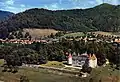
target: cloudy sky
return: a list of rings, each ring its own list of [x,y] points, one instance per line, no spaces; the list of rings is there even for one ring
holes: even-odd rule
[[[0,10],[9,11],[16,13],[21,12],[27,9],[34,8],[44,8],[52,10],[57,10],[68,9],[81,8],[85,9],[83,8],[87,8],[94,7],[95,6],[103,3],[103,1],[106,3],[115,4],[113,5],[118,5],[120,4],[120,0],[0,0]]]

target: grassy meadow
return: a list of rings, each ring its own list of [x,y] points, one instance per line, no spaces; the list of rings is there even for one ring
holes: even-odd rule
[[[76,77],[68,75],[60,75],[49,72],[48,71],[48,70],[39,69],[31,68],[24,68],[23,70],[23,68],[19,70],[19,72],[14,74],[9,72],[3,72],[5,73],[1,72],[1,68],[0,71],[0,80],[3,81],[4,80],[6,82],[10,82],[8,81],[13,82],[19,82],[20,76],[23,75],[27,76],[30,82],[85,82],[82,80],[85,80],[77,77]]]
[[[23,33],[25,34],[26,32],[30,32],[29,33],[32,37],[33,38],[38,38],[43,36],[47,36],[51,34],[51,33],[55,34],[59,31],[52,29],[37,29],[33,28],[35,29],[23,29]]]
[[[98,68],[93,69],[91,73],[91,76],[88,78],[93,78],[94,81],[92,82],[120,82],[120,71],[115,69],[116,68],[111,68],[111,66],[107,65],[109,66],[104,67],[102,66]]]

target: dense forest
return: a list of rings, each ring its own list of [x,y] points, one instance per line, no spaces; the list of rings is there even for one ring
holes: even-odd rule
[[[120,6],[111,5],[106,3],[99,5],[95,7],[87,9],[79,9],[63,10],[59,10],[53,11],[45,9],[40,9],[36,8],[27,10],[25,12],[19,13],[11,17],[7,20],[0,23],[0,38],[4,38],[8,36],[9,32],[25,28],[51,28],[59,30],[74,31],[119,31],[120,25]]]

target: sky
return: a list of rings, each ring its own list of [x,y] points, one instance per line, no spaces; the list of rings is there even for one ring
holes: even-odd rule
[[[0,0],[0,10],[8,11],[16,13],[22,12],[28,9],[35,8],[43,8],[51,10],[56,10],[71,9],[81,9],[90,8],[103,3],[103,1],[106,3],[112,4],[114,5],[118,5],[120,4],[120,0],[4,0]]]

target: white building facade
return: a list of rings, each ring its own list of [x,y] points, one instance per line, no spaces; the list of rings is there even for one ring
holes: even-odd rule
[[[78,67],[82,68],[83,65],[86,64],[89,66],[87,67],[96,68],[97,66],[97,59],[95,55],[96,54],[89,54],[89,55],[86,53],[79,55],[75,55],[69,54],[68,59],[68,64],[74,66],[74,67]]]

